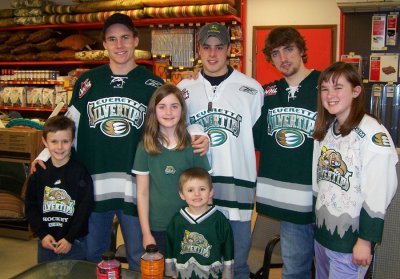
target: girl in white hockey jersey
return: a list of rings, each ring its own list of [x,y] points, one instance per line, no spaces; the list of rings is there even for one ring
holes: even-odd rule
[[[396,165],[398,158],[393,142],[386,128],[375,119],[367,114],[364,109],[365,101],[365,94],[360,76],[352,65],[337,61],[321,73],[318,84],[318,113],[314,135],[313,178],[313,190],[315,206],[315,223],[316,227],[315,238],[316,278],[364,278],[372,259],[375,245],[381,241],[386,210],[395,193],[397,185]]]

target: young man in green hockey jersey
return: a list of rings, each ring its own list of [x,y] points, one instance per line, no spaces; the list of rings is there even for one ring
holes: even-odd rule
[[[307,69],[304,64],[307,60],[307,51],[304,39],[295,28],[287,27],[279,27],[272,30],[266,39],[263,51],[267,59],[283,74],[283,78],[263,86],[264,90],[264,104],[261,115],[253,129],[255,146],[260,152],[260,156],[256,196],[257,194],[256,207],[258,213],[263,214],[281,221],[281,244],[283,260],[283,278],[310,278],[313,255],[312,195],[312,171],[313,133],[316,116],[317,83],[320,72],[313,70]]]
[[[187,202],[188,206],[183,208],[174,217],[168,227],[167,232],[166,263],[166,275],[176,278],[216,278],[233,279],[234,246],[232,230],[229,222],[223,214],[213,205],[208,205],[213,195],[213,187],[210,174],[204,169],[196,167],[183,171],[180,177],[179,184],[179,194],[182,199]]]

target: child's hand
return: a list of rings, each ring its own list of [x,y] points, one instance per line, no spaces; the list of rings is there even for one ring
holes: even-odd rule
[[[359,237],[356,243],[353,248],[352,258],[352,262],[357,265],[367,266],[371,264],[372,259],[371,250],[371,242],[360,238]]]
[[[55,251],[55,246],[56,242],[52,235],[48,234],[41,240],[42,247],[50,250]]]
[[[143,234],[143,248],[146,249],[147,245],[152,244],[156,244],[156,242],[153,236],[151,235],[153,234]]]
[[[57,254],[67,254],[71,249],[72,245],[64,238],[60,240],[59,240],[56,247],[54,251]]]

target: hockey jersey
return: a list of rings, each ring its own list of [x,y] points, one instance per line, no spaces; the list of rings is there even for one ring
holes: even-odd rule
[[[186,208],[182,208],[175,216],[168,227],[167,232],[166,261],[166,276],[176,276],[180,279],[191,279],[216,278],[233,279],[234,248],[232,230],[229,222],[222,213],[217,210],[213,205],[209,210],[202,215],[195,219],[188,213]]]
[[[112,73],[109,65],[103,65],[82,74],[75,84],[73,95],[67,114],[77,124],[76,147],[76,158],[86,166],[94,181],[95,206],[93,211],[102,212],[118,209],[124,210],[125,214],[137,215],[136,202],[136,186],[131,173],[137,146],[142,134],[143,124],[148,102],[153,93],[164,81],[142,66],[138,66],[126,75],[116,75]]]
[[[311,179],[313,140],[312,135],[314,130],[316,115],[317,83],[320,72],[314,70],[301,82],[297,88],[291,88],[284,78],[264,86],[264,103],[261,115],[253,130],[256,149],[260,151],[260,156],[257,182],[256,205],[257,212],[281,220],[301,224],[307,224],[312,222],[312,183]]]
[[[398,160],[398,156],[392,140],[386,128],[370,116],[365,115],[357,128],[353,129],[350,134],[344,137],[334,132],[334,124],[332,124],[323,140],[319,142],[315,141],[313,160],[313,193],[316,200],[315,208],[316,226],[315,239],[322,245],[331,250],[344,253],[352,253],[352,249],[358,237],[376,243],[381,243],[385,212],[395,193],[397,186],[396,164]]]
[[[215,88],[201,74],[197,80],[184,80],[177,85],[183,92],[188,109],[188,124],[201,124],[210,137],[211,143],[208,155],[213,171],[212,178],[214,189],[214,203],[225,215],[231,221],[250,221],[254,204],[254,197],[256,182],[256,163],[252,132],[252,128],[260,115],[262,103],[262,88],[256,81],[233,69],[233,73]],[[208,109],[210,100],[213,108]]]

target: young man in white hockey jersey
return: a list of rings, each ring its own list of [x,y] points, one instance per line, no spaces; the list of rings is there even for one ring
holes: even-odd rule
[[[249,269],[247,263],[248,254],[251,243],[251,231],[250,224],[253,207],[256,179],[256,164],[252,132],[252,128],[260,114],[262,103],[262,88],[257,82],[227,65],[227,57],[231,50],[229,33],[226,27],[218,23],[210,23],[201,28],[198,35],[198,48],[203,67],[196,80],[184,80],[177,85],[183,92],[188,109],[188,124],[201,124],[210,137],[210,148],[208,156],[213,169],[212,177],[214,188],[214,204],[230,221],[233,231],[234,239],[235,259],[234,278],[249,278]]]

